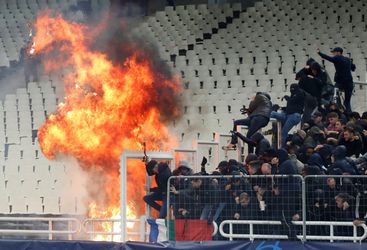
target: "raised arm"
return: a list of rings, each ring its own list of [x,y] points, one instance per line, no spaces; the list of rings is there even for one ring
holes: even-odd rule
[[[333,57],[331,57],[323,53],[318,49],[317,48],[317,52],[320,56],[321,57],[326,60],[331,62],[335,62],[335,58]]]

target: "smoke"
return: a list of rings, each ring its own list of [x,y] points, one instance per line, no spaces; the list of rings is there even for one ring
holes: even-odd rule
[[[70,156],[64,155],[58,155],[56,161],[62,163],[66,166],[66,176],[65,189],[61,190],[61,194],[62,206],[68,207],[69,211],[80,214],[86,214],[88,208],[87,204],[90,199],[89,185],[90,177],[90,173],[87,172],[81,167],[76,159]]]
[[[4,100],[6,95],[9,94],[15,94],[17,88],[25,88],[26,86],[24,74],[24,69],[23,65],[18,65],[17,67],[10,69],[6,69],[6,72],[4,76],[0,78],[0,96],[1,100]]]

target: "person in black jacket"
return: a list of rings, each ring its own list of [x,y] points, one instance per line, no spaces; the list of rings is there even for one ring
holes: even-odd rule
[[[336,208],[335,212],[333,215],[336,217],[332,218],[336,221],[343,221],[350,222],[355,220],[356,218],[354,203],[354,197],[347,193],[338,193],[335,198]],[[353,227],[343,226],[341,227],[337,227],[335,231],[335,235],[346,236],[351,236],[353,233]]]
[[[146,170],[149,176],[155,176],[155,180],[158,186],[150,189],[150,194],[144,196],[143,200],[150,206],[158,211],[159,211],[159,218],[165,218],[167,214],[167,184],[168,180],[172,175],[171,171],[167,163],[161,162],[159,163],[154,160],[150,160],[146,165]],[[155,202],[157,201],[162,201],[162,206]]]
[[[317,52],[322,58],[334,64],[336,70],[334,79],[336,84],[336,87],[343,91],[345,95],[344,105],[348,113],[352,112],[351,105],[351,97],[353,92],[354,86],[351,71],[353,71],[357,68],[355,66],[349,58],[343,56],[343,48],[337,47],[331,51],[333,55],[332,57],[320,52],[318,48]]]
[[[312,63],[316,62],[313,58],[309,58],[306,62],[306,66],[297,72],[296,75],[295,80],[298,80],[298,82],[301,78],[306,77],[312,73],[310,67]]]
[[[328,74],[322,67],[318,62],[313,62],[310,66],[311,73],[310,75],[319,80],[320,80],[322,88],[323,87],[327,84],[332,82],[331,81],[329,78]]]
[[[283,148],[285,146],[288,133],[294,126],[301,122],[301,115],[303,111],[305,99],[305,93],[300,89],[298,84],[291,84],[290,89],[291,96],[284,96],[287,102],[287,104],[285,112],[272,112],[271,117],[281,121],[282,125],[281,139]]]
[[[308,160],[307,164],[309,165],[316,166],[320,169],[319,170],[324,172],[327,171],[328,168],[330,164],[331,160],[330,158],[332,154],[332,146],[325,144],[326,145],[318,146],[317,145],[317,149],[311,156]]]
[[[295,227],[289,221],[296,220],[300,220],[300,215],[301,203],[300,201],[301,181],[298,177],[291,176],[299,173],[295,164],[289,157],[288,152],[284,149],[279,149],[275,158],[272,159],[272,164],[276,166],[276,175],[286,175],[282,177],[275,178],[275,183],[276,183],[273,187],[275,208],[274,209],[279,211],[275,211],[278,215],[282,221],[282,232],[287,232],[290,237],[294,237],[295,231]]]
[[[255,153],[257,156],[261,156],[265,154],[271,147],[270,143],[261,133],[257,132],[250,137],[252,138],[247,138],[247,137],[238,132],[234,132],[235,135],[240,138],[243,142],[247,143],[250,147],[255,147]],[[254,153],[252,152],[251,152],[249,153]]]
[[[234,122],[234,126],[233,131],[237,131],[237,126],[241,125],[248,126],[248,131],[246,136],[249,138],[260,129],[264,127],[268,124],[270,118],[270,114],[272,109],[272,104],[270,94],[262,92],[257,92],[250,103],[248,108],[243,111],[248,114],[248,118],[244,119],[236,120]],[[222,147],[223,150],[235,150],[238,139],[236,135],[232,134],[231,141],[229,145]],[[249,148],[249,153],[253,150]]]
[[[310,72],[307,76],[303,76],[299,82],[300,87],[309,94],[317,99],[317,104],[319,105],[321,101],[321,97],[323,86],[326,84],[327,78],[322,72],[322,69],[318,62],[313,62],[310,66]]]
[[[363,144],[361,139],[358,133],[351,127],[346,127],[343,133],[342,132],[342,136],[339,140],[338,145],[343,145],[346,147],[347,151],[346,156],[350,157],[354,155],[357,157],[362,153],[363,149]]]

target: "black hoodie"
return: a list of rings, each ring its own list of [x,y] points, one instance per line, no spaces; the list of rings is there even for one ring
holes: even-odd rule
[[[348,160],[347,162],[346,156],[347,150],[345,146],[341,145],[342,146],[337,146],[333,153],[335,160],[334,164],[332,164],[331,168],[334,169],[339,169],[344,173],[348,173],[352,175],[358,174],[357,173],[355,165],[352,165]]]
[[[285,95],[286,102],[287,100],[286,113],[287,115],[297,113],[301,114],[303,113],[305,98],[305,92],[300,89],[298,85],[299,84],[292,84],[290,88],[291,95],[290,97],[286,96]]]

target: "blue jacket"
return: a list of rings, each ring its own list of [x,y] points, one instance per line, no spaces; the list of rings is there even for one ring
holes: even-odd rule
[[[336,82],[336,86],[342,89],[344,88],[353,87],[353,80],[352,76],[351,71],[354,71],[356,67],[355,66],[351,61],[349,58],[339,55],[341,56],[334,56],[332,57],[327,55],[320,52],[319,55],[324,59],[333,63],[335,67],[336,72],[335,73],[334,81]]]
[[[334,164],[330,167],[333,169],[338,169],[342,170],[343,173],[348,173],[352,175],[358,174],[357,173],[355,168],[346,158],[346,153],[347,151],[345,146],[343,145],[339,145],[341,146],[337,146],[333,153],[335,160]]]

